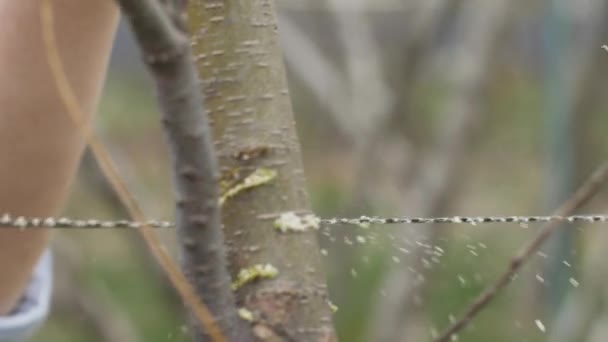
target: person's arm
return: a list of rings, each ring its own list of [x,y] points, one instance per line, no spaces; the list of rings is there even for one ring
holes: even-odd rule
[[[41,34],[40,11],[40,0],[0,0],[0,213],[7,212],[18,215],[37,216],[56,215],[66,198],[85,144],[83,134],[71,120],[60,100],[49,70]],[[95,110],[100,94],[118,18],[118,9],[113,0],[53,0],[56,36],[67,75],[79,99],[84,112],[90,116]],[[8,314],[20,300],[32,276],[32,271],[46,247],[49,239],[49,232],[45,230],[20,231],[0,228],[0,316]]]

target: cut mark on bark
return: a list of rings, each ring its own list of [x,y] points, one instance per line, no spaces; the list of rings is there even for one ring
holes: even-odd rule
[[[241,182],[229,189],[221,196],[219,202],[221,206],[229,199],[235,196],[241,192],[246,190],[266,184],[270,182],[277,177],[277,171],[272,169],[264,168],[258,168],[253,173],[248,176]]]
[[[238,272],[237,278],[232,284],[232,289],[237,290],[241,288],[245,285],[256,280],[263,279],[272,279],[276,277],[279,272],[277,268],[270,264],[258,264],[248,268],[242,269]]]

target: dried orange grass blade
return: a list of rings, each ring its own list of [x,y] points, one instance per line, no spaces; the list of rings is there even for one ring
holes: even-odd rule
[[[50,0],[41,0],[41,16],[43,40],[45,45],[46,57],[60,97],[74,123],[84,132],[85,138],[100,166],[104,175],[110,183],[129,212],[133,219],[142,222],[146,221],[144,215],[135,198],[122,180],[107,150],[87,124],[83,121],[84,116],[68,80],[58,51],[54,28],[54,20],[53,11]],[[213,341],[220,342],[226,341],[214,318],[188,281],[162,245],[152,228],[144,224],[139,231],[142,237],[186,305],[189,306],[197,320],[206,330]]]

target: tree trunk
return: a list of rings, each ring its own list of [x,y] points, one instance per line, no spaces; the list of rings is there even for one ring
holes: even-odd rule
[[[291,218],[311,218],[302,214],[309,211],[309,204],[302,167],[299,144],[295,128],[283,61],[278,41],[277,23],[274,3],[270,0],[195,0],[190,2],[188,14],[194,54],[203,86],[205,102],[212,127],[222,175],[221,182],[224,191],[222,215],[229,254],[230,269],[239,307],[246,309],[240,313],[252,321],[254,335],[264,340],[328,341],[334,339],[324,274],[321,265],[315,229],[299,229],[295,226],[283,226],[285,233],[276,229],[271,219],[279,214],[292,211],[299,214]],[[311,221],[299,228],[316,226]]]

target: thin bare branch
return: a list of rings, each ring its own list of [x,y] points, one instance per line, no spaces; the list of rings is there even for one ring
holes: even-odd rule
[[[188,278],[195,284],[197,292],[217,317],[225,333],[233,340],[249,339],[249,329],[237,316],[234,296],[230,286],[231,280],[228,272],[225,247],[220,215],[218,181],[218,164],[212,142],[208,119],[203,107],[203,101],[190,46],[190,41],[185,22],[185,2],[174,2],[169,15],[156,1],[118,0],[131,25],[146,62],[156,82],[158,98],[173,165],[173,180],[177,198],[176,224],[180,241],[182,264]],[[198,336],[201,340],[206,340],[206,336]]]
[[[542,245],[560,225],[559,222],[550,222],[541,228],[537,236],[527,244],[512,258],[508,268],[497,280],[494,284],[491,285],[474,300],[459,319],[446,329],[434,342],[445,342],[450,341],[451,337],[466,327],[471,320],[476,316],[498,295],[501,290],[511,282],[516,274],[530,258],[531,256],[535,254]],[[585,204],[598,192],[600,188],[608,179],[608,162],[604,162],[585,182],[555,213],[555,215],[564,216],[570,215]]]
[[[139,221],[145,221],[143,212],[135,199],[121,179],[115,166],[103,145],[91,131],[89,126],[84,122],[84,116],[68,80],[58,50],[54,30],[53,13],[51,4],[49,0],[41,2],[41,15],[43,39],[46,49],[47,59],[61,99],[66,107],[68,113],[74,122],[83,132],[104,174],[110,182],[133,217]],[[150,227],[144,224],[140,231],[150,250],[166,273],[185,303],[190,307],[200,324],[205,327],[208,333],[214,341],[224,341],[225,338],[219,329],[207,307],[202,303],[191,285],[175,264]],[[145,6],[148,2],[141,2]]]

